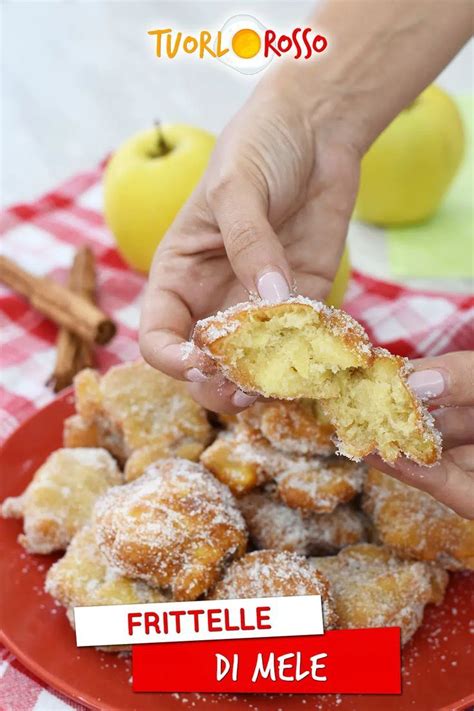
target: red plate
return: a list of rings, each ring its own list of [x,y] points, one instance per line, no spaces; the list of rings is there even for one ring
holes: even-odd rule
[[[165,694],[133,693],[130,683],[131,668],[129,660],[87,648],[77,649],[73,633],[63,612],[43,590],[45,572],[57,556],[30,556],[15,542],[22,525],[18,520],[0,520],[1,638],[4,644],[35,674],[50,685],[83,704],[102,711],[168,711],[188,709],[209,711],[213,708],[237,710],[257,708],[263,711],[285,707],[285,711],[316,709],[344,711],[421,711],[439,709],[461,709],[474,702],[472,614],[474,574],[454,574],[444,604],[427,610],[424,624],[403,652],[403,696],[261,696],[232,696],[204,694]],[[0,500],[20,493],[30,481],[34,472],[50,453],[61,445],[63,419],[73,412],[72,395],[65,393],[19,427],[0,451]]]

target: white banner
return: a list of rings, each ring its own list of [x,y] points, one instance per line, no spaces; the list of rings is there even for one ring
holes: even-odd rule
[[[278,597],[222,600],[77,607],[74,610],[77,646],[99,646],[170,642],[308,635],[319,635],[324,633],[321,600],[319,595]]]

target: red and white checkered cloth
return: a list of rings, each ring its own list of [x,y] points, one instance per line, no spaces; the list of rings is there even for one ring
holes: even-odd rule
[[[118,362],[135,358],[138,354],[136,337],[141,293],[145,278],[129,269],[115,250],[113,240],[103,221],[102,210],[101,180],[103,169],[103,164],[95,170],[77,175],[57,189],[30,203],[16,205],[2,212],[0,226],[0,250],[36,275],[49,275],[64,281],[78,245],[87,244],[94,250],[98,267],[98,290],[100,306],[118,323],[118,333],[111,343],[98,350],[97,365],[103,370]],[[461,295],[414,291],[353,273],[344,308],[365,326],[373,342],[386,347],[391,351],[412,358],[457,350],[474,348],[474,298]],[[49,401],[54,396],[45,384],[54,366],[56,327],[19,297],[0,285],[0,335],[1,353],[0,376],[0,441],[4,440],[22,420]],[[0,650],[0,710],[7,711],[47,711],[65,708],[83,708],[65,700],[32,676],[5,650]]]

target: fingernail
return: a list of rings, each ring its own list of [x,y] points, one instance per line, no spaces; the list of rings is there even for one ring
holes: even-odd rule
[[[260,297],[263,299],[272,303],[277,303],[288,299],[290,295],[290,290],[287,282],[284,276],[279,271],[268,271],[257,279],[257,289]]]
[[[194,353],[195,347],[191,342],[185,342],[183,343],[175,344],[171,344],[165,348],[166,355],[171,358],[180,362],[184,362]]]
[[[208,380],[207,376],[197,368],[194,367],[187,370],[185,373],[186,380],[193,382],[204,382]]]
[[[234,394],[231,399],[232,403],[237,407],[241,408],[245,408],[249,406],[255,402],[258,396],[259,395],[250,395],[238,389]]]
[[[428,399],[438,397],[444,392],[446,385],[443,375],[439,370],[422,370],[411,373],[408,379],[408,384],[418,397],[422,399]]]

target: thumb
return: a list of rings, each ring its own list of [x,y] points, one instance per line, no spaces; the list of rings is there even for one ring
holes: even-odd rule
[[[231,176],[208,191],[207,198],[220,230],[228,258],[235,274],[244,287],[250,292],[257,292],[261,298],[274,302],[282,301],[289,297],[291,290],[292,276],[283,248],[278,237],[268,221],[266,202],[248,178]]]

